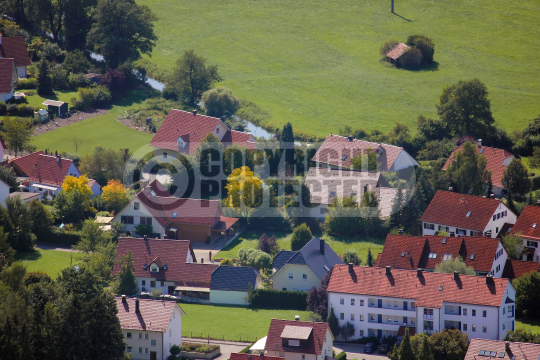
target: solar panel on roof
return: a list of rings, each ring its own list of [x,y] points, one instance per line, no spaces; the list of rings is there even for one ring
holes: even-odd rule
[[[480,350],[478,354],[480,356],[484,356],[484,350]]]
[[[505,353],[503,352],[499,352],[498,357],[500,358],[504,358]]]

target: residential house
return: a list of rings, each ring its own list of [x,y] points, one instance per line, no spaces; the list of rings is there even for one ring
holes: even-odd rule
[[[13,158],[9,160],[7,166],[13,168],[17,176],[19,181],[29,180],[28,179],[34,169],[40,155],[45,155],[45,151],[39,151],[26,155]]]
[[[504,172],[508,166],[515,157],[513,154],[503,149],[500,149],[481,145],[482,139],[477,139],[476,154],[483,156],[486,160],[486,169],[491,171],[492,189],[493,194],[499,198],[506,195],[507,190],[502,183],[502,179]],[[444,165],[443,170],[445,171],[449,168],[457,153],[463,149],[463,144],[454,149]]]
[[[102,192],[102,188],[97,181],[93,179],[89,179],[88,184],[88,185],[92,192],[92,197],[94,197],[99,196]]]
[[[256,269],[246,266],[219,266],[212,272],[210,287],[210,302],[216,304],[247,305],[248,303],[246,299],[250,288],[254,290],[258,289],[262,282],[260,274]]]
[[[174,345],[181,346],[182,338],[182,316],[186,314],[177,303],[173,301],[167,301],[148,299],[140,299],[128,298],[124,295],[116,297],[116,303],[118,311],[117,316],[120,322],[126,346],[126,352],[130,355],[131,359],[138,360],[163,360],[167,359],[170,354],[170,348]]]
[[[472,267],[479,276],[491,275],[498,278],[502,276],[508,258],[507,253],[499,239],[479,237],[409,236],[388,234],[382,252],[378,255],[375,266],[380,267],[392,266],[392,268],[413,270],[420,269],[427,271],[434,271],[435,267],[443,261],[461,257],[467,266]]]
[[[230,358],[229,360],[253,360],[253,355],[246,353],[231,353]],[[269,356],[265,355],[264,352],[263,352],[258,355],[256,355],[256,359],[255,360],[285,360],[285,357]]]
[[[531,261],[515,260],[507,259],[506,262],[502,277],[510,279],[516,279],[522,276],[531,272],[540,272],[540,263]]]
[[[399,43],[395,45],[390,49],[385,52],[385,54],[390,60],[394,65],[400,65],[400,59],[403,54],[407,51],[409,47],[405,44],[400,42]]]
[[[264,350],[268,356],[277,356],[285,358],[285,360],[323,360],[333,356],[333,345],[334,337],[327,323],[323,322],[299,321],[297,317],[296,321],[272,319],[269,329]]]
[[[41,197],[41,194],[39,193],[22,192],[16,191],[18,192],[13,192],[9,194],[9,198],[14,198],[19,197],[23,203],[27,204],[34,200],[40,201]]]
[[[277,290],[308,291],[314,286],[319,287],[322,279],[331,268],[337,264],[344,264],[342,260],[324,240],[313,237],[300,251],[291,251],[283,250],[278,253],[274,259],[273,266],[273,274],[270,278],[273,288]]]
[[[380,172],[327,168],[311,167],[306,177],[305,184],[310,191],[312,208],[310,210],[310,216],[324,220],[328,211],[328,207],[336,198],[351,197],[355,197],[359,205],[363,196],[368,191],[373,192],[378,200],[380,213],[381,218],[387,218],[391,214],[392,204],[398,189],[391,188],[388,182]]]
[[[395,336],[406,327],[414,328],[416,333],[430,333],[439,332],[447,328],[459,329],[470,337],[502,340],[507,332],[515,329],[515,291],[509,279],[495,278],[489,275],[482,279],[477,276],[429,272],[420,269],[414,270],[368,267],[348,265],[337,265],[334,269],[328,286],[329,308],[333,308],[341,326],[349,322],[356,328],[352,339],[367,336]]]
[[[16,68],[16,71],[18,78],[27,78],[27,66],[31,66],[31,63],[26,44],[24,38],[19,36],[15,37],[4,37],[0,35],[0,58],[10,58],[14,59],[14,64]]]
[[[208,300],[212,273],[218,265],[197,263],[190,241],[184,240],[172,240],[129,238],[120,238],[117,246],[116,259],[113,271],[113,275],[117,274],[120,270],[119,260],[131,251],[135,270],[136,280],[139,292],[149,292],[155,289],[159,289],[165,294],[173,294],[177,291],[193,297],[198,297],[202,300]],[[185,291],[194,292],[189,294]]]
[[[329,134],[312,159],[312,161],[316,163],[317,167],[327,167],[341,169],[341,168],[352,169],[352,158],[374,152],[377,154],[377,161],[379,165],[379,171],[397,171],[419,165],[419,163],[401,147],[385,144],[374,143],[366,141],[355,139],[351,136],[347,137]]]
[[[524,248],[522,260],[540,262],[540,250],[539,246],[540,240],[540,207],[527,205],[523,210],[509,233],[512,235],[519,236],[523,239]]]
[[[174,156],[179,153],[185,153],[194,154],[199,144],[208,134],[212,133],[223,143],[225,147],[234,143],[251,149],[255,149],[256,141],[254,136],[247,133],[231,130],[221,119],[203,115],[197,114],[197,110],[190,112],[180,110],[172,109],[167,116],[150,143],[150,146],[154,147],[154,155],[167,159],[168,156]]]
[[[475,338],[471,338],[464,360],[487,360],[491,359],[512,360],[530,360],[540,358],[540,344],[504,341],[490,340]]]
[[[0,100],[5,102],[12,98],[14,94],[14,83],[18,80],[17,73],[15,66],[14,58],[0,58]]]
[[[116,214],[112,222],[126,224],[126,231],[135,233],[135,227],[140,224],[152,225],[154,233],[152,237],[190,240],[194,242],[206,242],[208,238],[212,241],[221,235],[225,236],[238,219],[234,218],[224,217],[219,200],[205,200],[173,197],[158,180],[154,180],[135,196],[130,201],[123,209]]]
[[[464,194],[447,191],[438,191],[428,206],[421,218],[423,235],[434,235],[440,233],[444,233],[450,236],[484,236],[494,238],[497,236],[505,224],[515,224],[517,216],[501,201],[497,199],[473,196]]]
[[[67,176],[79,177],[81,175],[73,160],[50,155],[40,154],[36,158],[35,164],[29,176],[29,188],[30,192],[41,193],[42,197],[56,195],[60,192],[62,184]]]

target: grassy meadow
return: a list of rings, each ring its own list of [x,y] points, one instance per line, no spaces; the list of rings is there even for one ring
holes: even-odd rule
[[[436,116],[435,106],[444,87],[460,80],[477,77],[487,85],[494,115],[499,124],[509,130],[521,129],[540,112],[540,62],[536,61],[539,51],[536,43],[540,35],[540,2],[521,0],[511,2],[500,0],[458,0],[442,1],[424,0],[396,1],[395,14],[390,13],[390,1],[267,0],[263,1],[243,0],[227,1],[201,0],[196,2],[183,0],[136,0],[140,4],[148,5],[159,19],[154,25],[159,41],[148,60],[164,69],[172,69],[184,50],[190,49],[207,58],[209,64],[218,64],[225,85],[237,96],[252,101],[268,112],[277,125],[290,121],[296,129],[321,136],[336,132],[345,125],[372,130],[388,131],[398,122],[407,124],[414,132],[417,115]],[[394,68],[380,61],[379,48],[383,41],[395,36],[404,43],[410,34],[423,34],[435,42],[435,64],[423,70],[411,71]]]
[[[37,249],[31,252],[18,252],[15,257],[15,261],[22,261],[27,267],[27,272],[36,271],[42,271],[48,274],[52,278],[56,278],[64,268],[68,267],[71,264],[76,265],[81,264],[83,253],[63,251]]]

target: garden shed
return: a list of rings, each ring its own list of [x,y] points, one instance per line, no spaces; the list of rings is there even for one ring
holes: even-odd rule
[[[391,62],[396,65],[399,64],[399,60],[402,55],[406,52],[409,47],[405,44],[400,42],[394,46],[385,53],[388,58],[390,58]]]
[[[69,108],[68,104],[62,101],[51,100],[47,99],[42,104],[46,106],[49,113],[49,114],[58,116],[62,116],[68,113]]]
[[[43,109],[39,109],[39,110],[34,112],[34,118],[36,121],[43,122],[48,120],[49,118],[49,114],[47,110]]]

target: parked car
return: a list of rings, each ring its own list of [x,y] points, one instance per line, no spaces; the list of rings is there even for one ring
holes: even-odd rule
[[[380,344],[378,348],[379,355],[380,354],[387,354],[388,352],[388,345],[386,344]]]
[[[364,352],[367,353],[373,353],[373,349],[374,347],[373,343],[368,343],[365,345]]]

